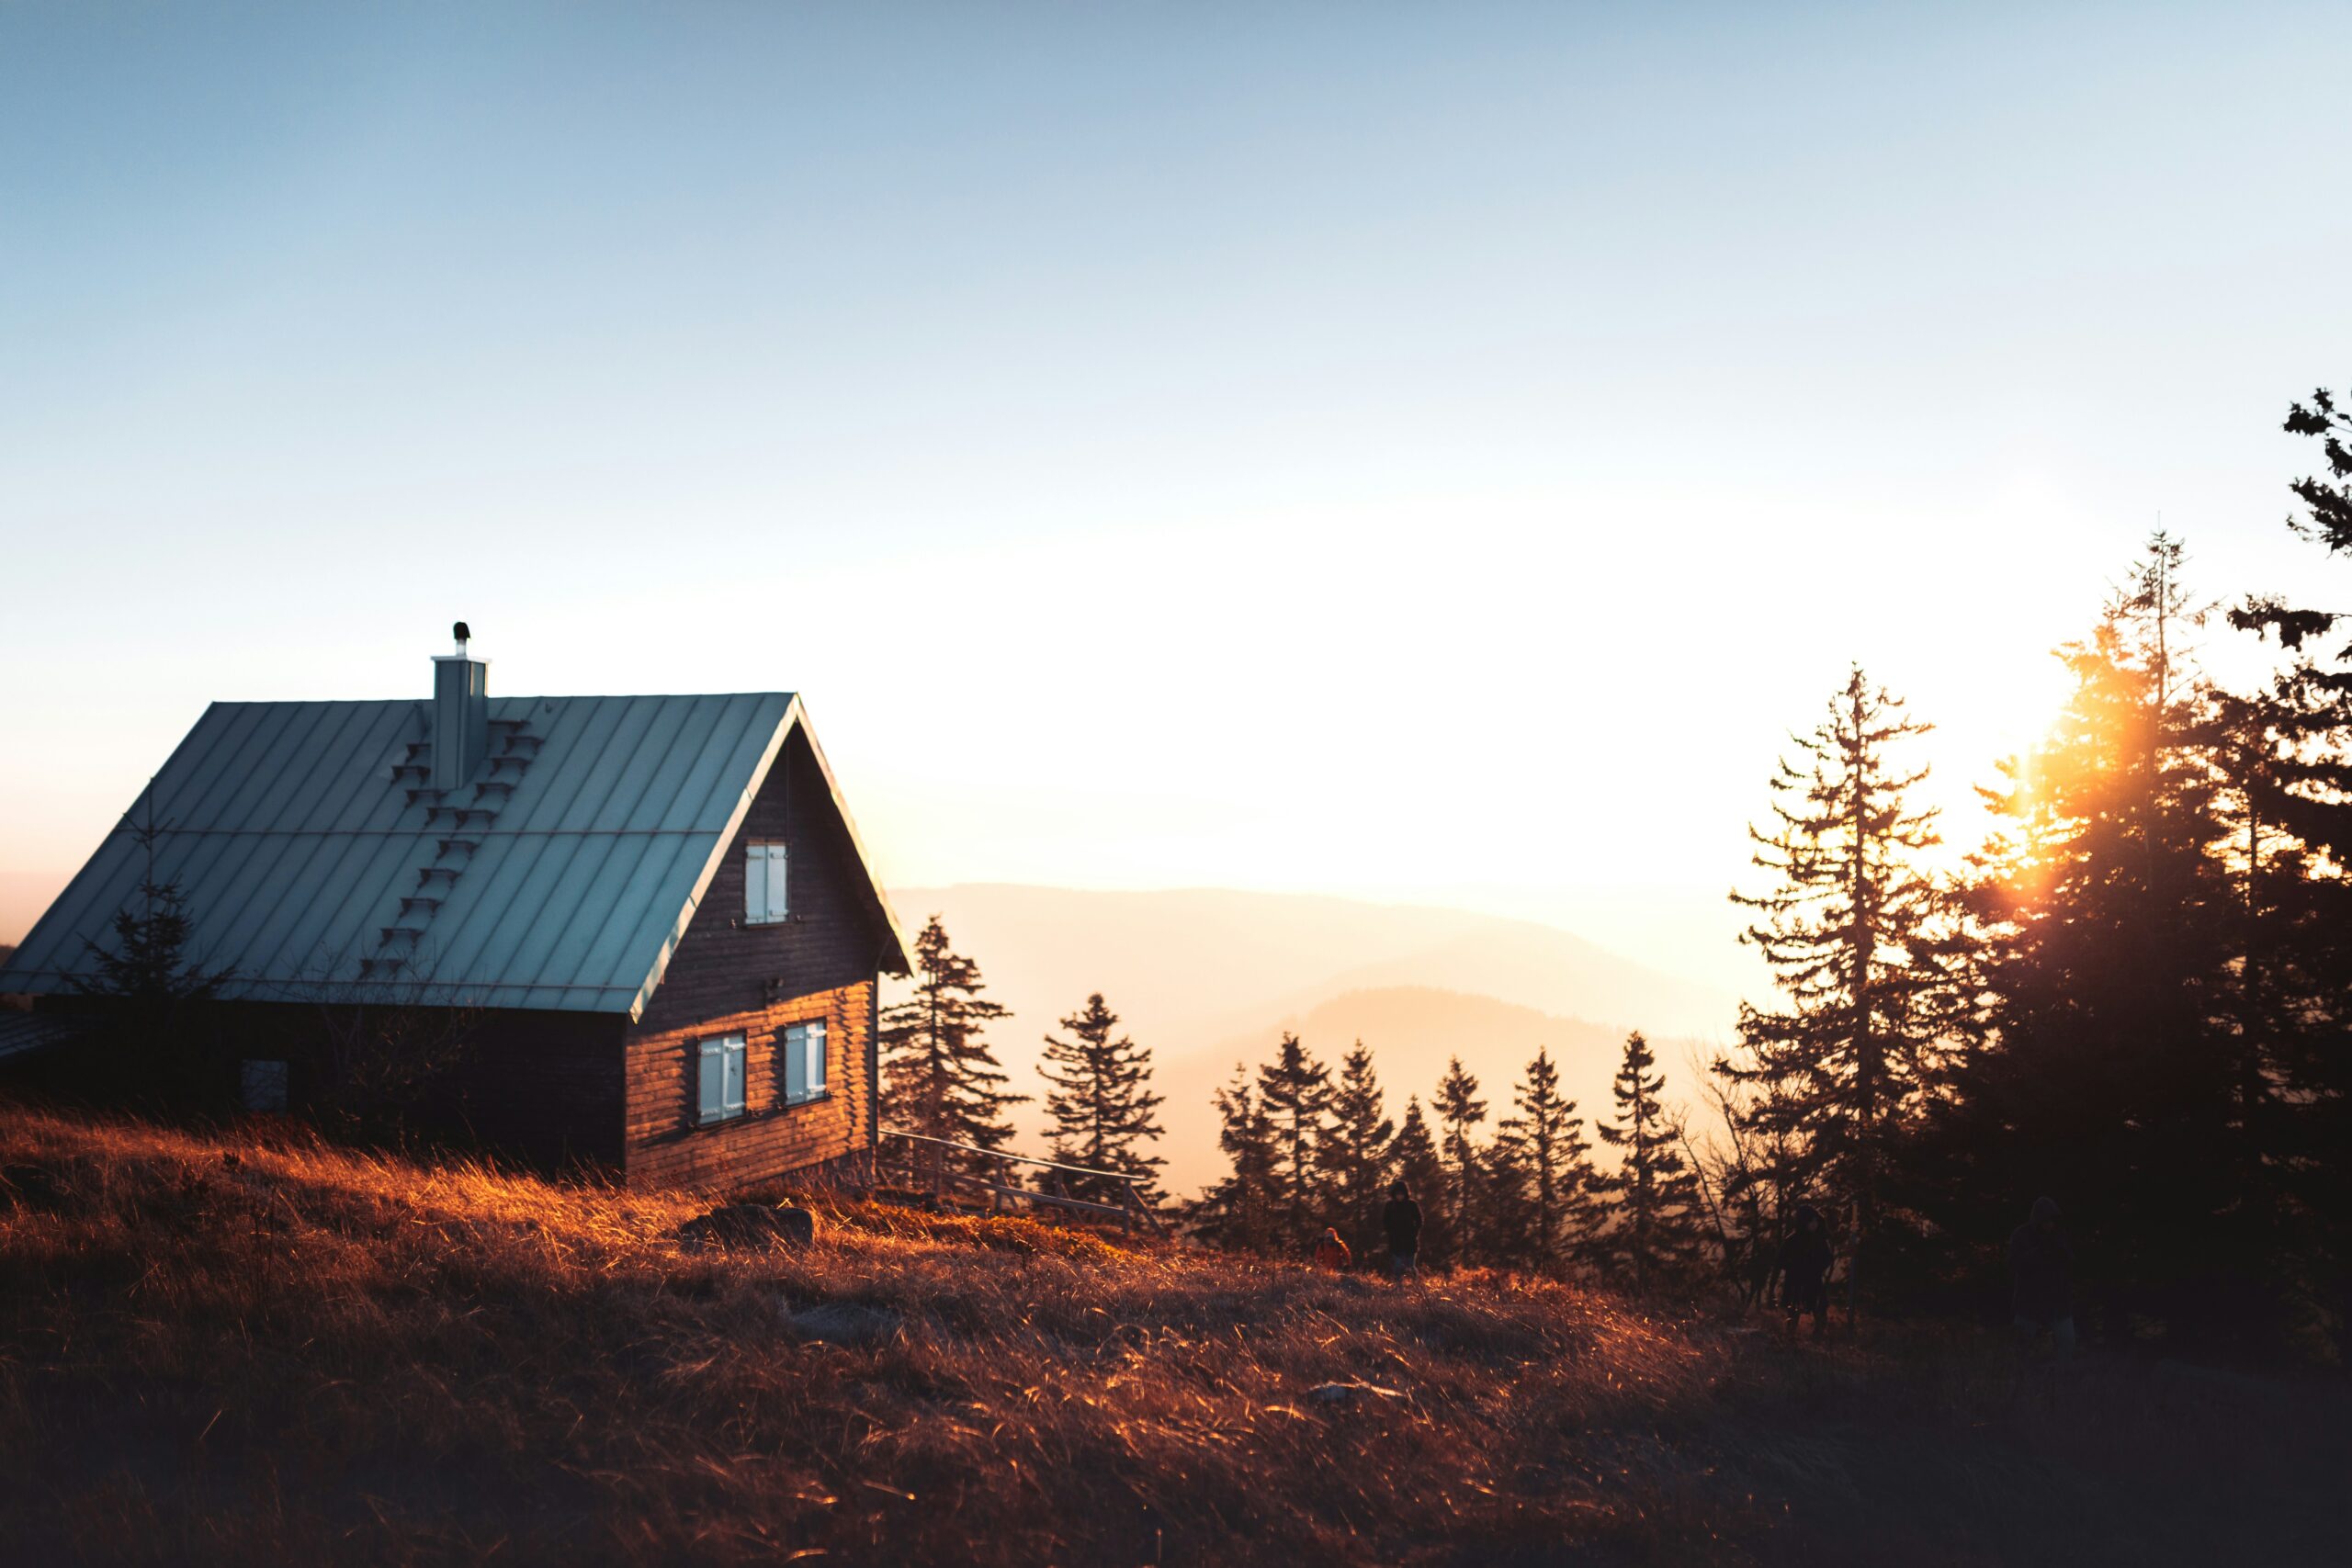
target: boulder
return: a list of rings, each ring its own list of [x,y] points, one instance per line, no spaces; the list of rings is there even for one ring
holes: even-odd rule
[[[809,1246],[815,1238],[815,1216],[808,1211],[796,1207],[740,1202],[722,1205],[681,1225],[675,1237],[682,1247],[694,1250],[712,1247],[726,1250],[759,1251],[781,1247],[798,1249]]]
[[[888,1310],[846,1302],[825,1303],[795,1310],[788,1302],[780,1303],[785,1319],[794,1330],[808,1339],[834,1345],[868,1345],[893,1337],[902,1322],[899,1314]]]

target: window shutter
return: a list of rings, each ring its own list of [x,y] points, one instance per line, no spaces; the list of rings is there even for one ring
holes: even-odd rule
[[[766,845],[754,843],[747,846],[745,861],[745,899],[744,917],[747,923],[759,923],[766,921],[768,902]]]
[[[807,1043],[806,1032],[803,1026],[796,1024],[786,1026],[783,1035],[784,1046],[783,1077],[785,1097],[787,1103],[797,1103],[807,1098],[806,1071]]]
[[[699,1044],[698,1077],[698,1120],[708,1122],[724,1115],[724,1067],[721,1042],[706,1040]]]
[[[766,866],[764,883],[768,919],[773,921],[783,921],[788,918],[786,859],[786,845],[782,842],[771,842],[764,846],[766,852]]]
[[[727,1114],[741,1113],[745,1105],[745,1084],[746,1043],[741,1035],[727,1038],[722,1043],[723,1077],[723,1109]]]
[[[806,1061],[808,1091],[811,1098],[825,1092],[827,1086],[827,1025],[822,1021],[811,1022],[807,1028]]]

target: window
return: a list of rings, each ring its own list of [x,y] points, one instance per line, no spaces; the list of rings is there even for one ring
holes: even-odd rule
[[[827,1025],[822,1020],[788,1025],[783,1033],[784,1100],[788,1104],[801,1103],[822,1097],[827,1093]]]
[[[698,1124],[707,1124],[742,1115],[745,1106],[745,1036],[732,1034],[699,1042],[696,1066],[698,1095]]]
[[[756,841],[746,844],[745,873],[745,924],[783,923],[787,918],[786,887],[786,845],[779,841]]]

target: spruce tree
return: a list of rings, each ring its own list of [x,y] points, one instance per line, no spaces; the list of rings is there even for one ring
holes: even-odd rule
[[[1059,1021],[1069,1039],[1047,1034],[1039,1071],[1050,1087],[1045,1103],[1050,1120],[1049,1145],[1055,1161],[1148,1179],[1166,1162],[1143,1147],[1163,1131],[1152,1114],[1165,1098],[1149,1090],[1150,1053],[1116,1031],[1119,1021],[1098,991],[1080,1009]],[[1119,1185],[1088,1178],[1070,1178],[1065,1183],[1076,1196],[1114,1203],[1120,1200]],[[1144,1201],[1156,1201],[1157,1194],[1148,1179],[1136,1189]]]
[[[152,784],[136,818],[127,814],[121,822],[141,852],[143,870],[133,897],[111,920],[112,946],[84,938],[84,946],[96,974],[69,976],[69,984],[84,995],[103,999],[113,1059],[136,1063],[135,1076],[146,1091],[170,1096],[199,1096],[218,1091],[217,1043],[195,1022],[202,1014],[193,1006],[214,999],[221,987],[235,977],[233,970],[210,970],[189,955],[195,925],[178,878],[162,874],[156,862],[168,824],[155,822]]]
[[[2315,1315],[2333,1324],[2341,1359],[2352,1359],[2352,406],[2322,389],[2290,407],[2284,429],[2319,443],[2323,470],[2290,486],[2301,510],[2288,525],[2338,568],[2330,585],[2312,590],[2329,608],[2290,604],[2278,596],[2251,597],[2229,616],[2238,628],[2276,639],[2286,658],[2266,690],[2222,699],[2223,720],[2232,739],[2235,855],[2247,913],[2241,1004],[2250,1044],[2242,1055],[2240,1097],[2257,1119],[2251,1133],[2267,1156],[2265,1171],[2287,1206],[2309,1219],[2302,1273]]]
[[[1423,1212],[1423,1224],[1419,1243],[1419,1257],[1429,1263],[1453,1263],[1457,1254],[1457,1235],[1443,1201],[1448,1180],[1445,1166],[1417,1097],[1410,1097],[1394,1145],[1396,1178],[1404,1181]]]
[[[1858,665],[1815,731],[1795,740],[1804,761],[1781,761],[1773,781],[1773,825],[1750,830],[1756,863],[1776,884],[1758,895],[1732,897],[1758,916],[1741,939],[1760,950],[1782,995],[1782,1009],[1741,1006],[1738,1055],[1718,1060],[1717,1070],[1737,1082],[1771,1088],[1753,1107],[1761,1133],[1785,1134],[1804,1146],[1808,1176],[1849,1215],[1854,1254],[1849,1260],[1849,1322],[1859,1308],[1862,1258],[1876,1235],[1879,1190],[1889,1145],[1916,1110],[1951,1026],[1953,935],[1951,900],[1922,862],[1939,841],[1932,812],[1909,799],[1928,770],[1902,768],[1894,752],[1932,728],[1905,716],[1901,700],[1871,683]]]
[[[1006,1078],[982,1035],[988,1023],[1009,1015],[1006,1009],[979,996],[985,987],[977,963],[954,952],[936,913],[927,922],[916,943],[914,993],[882,1013],[880,1037],[886,1077],[884,1098],[887,1111],[898,1128],[929,1137],[995,1151],[1010,1138],[1012,1129],[1002,1118],[1004,1108],[1029,1097],[1005,1090]],[[936,1160],[941,1168],[993,1175],[996,1163],[984,1156],[921,1145],[922,1161]]]
[[[1498,1122],[1493,1161],[1504,1206],[1510,1212],[1514,1246],[1505,1247],[1541,1271],[1561,1273],[1584,1255],[1591,1239],[1593,1171],[1576,1102],[1560,1095],[1558,1072],[1546,1049],[1540,1048],[1513,1093],[1517,1114]]]
[[[1258,1100],[1274,1136],[1273,1201],[1290,1247],[1310,1245],[1324,1205],[1320,1163],[1333,1097],[1329,1066],[1314,1059],[1295,1033],[1283,1032],[1275,1060],[1258,1069]]]
[[[1370,1254],[1381,1237],[1381,1214],[1391,1176],[1396,1124],[1385,1113],[1372,1054],[1359,1039],[1343,1059],[1331,1103],[1331,1123],[1326,1141],[1324,1161],[1332,1199],[1331,1221],[1361,1256]]]
[[[1478,1097],[1478,1081],[1454,1055],[1440,1084],[1433,1102],[1442,1132],[1441,1147],[1449,1173],[1443,1200],[1457,1251],[1467,1258],[1482,1255],[1492,1229],[1480,1209],[1484,1171],[1472,1130],[1487,1117],[1487,1102]]]
[[[1623,1152],[1619,1168],[1598,1179],[1599,1188],[1612,1195],[1612,1224],[1600,1244],[1611,1268],[1629,1280],[1635,1294],[1692,1277],[1701,1243],[1702,1197],[1696,1174],[1682,1156],[1682,1127],[1660,1100],[1665,1079],[1643,1034],[1634,1031],[1625,1039],[1620,1067],[1612,1082],[1613,1117],[1597,1127],[1603,1142]]]
[[[1231,1250],[1265,1250],[1273,1243],[1279,1194],[1277,1142],[1274,1125],[1250,1083],[1247,1067],[1237,1062],[1231,1081],[1213,1095],[1220,1122],[1219,1145],[1230,1162],[1230,1174],[1211,1186],[1192,1209],[1189,1224],[1194,1235]]]
[[[1974,983],[1984,998],[1980,1040],[1950,1074],[1951,1101],[1922,1145],[1944,1180],[1922,1183],[1936,1220],[1955,1234],[1996,1235],[2017,1224],[2032,1196],[2051,1195],[2098,1247],[2086,1280],[2110,1328],[2136,1314],[2199,1345],[2278,1324],[2279,1265],[2294,1249],[2262,1138],[2269,1089],[2245,1081],[2259,1021],[2245,1012],[2246,891],[2231,865],[2232,833],[2213,698],[2183,658],[2195,607],[2181,585],[2179,543],[2158,533],[2086,641],[2060,650],[2075,685],[2047,744],[2005,769],[2009,784],[1992,799],[2012,826],[1986,847],[1972,897],[1987,938]]]

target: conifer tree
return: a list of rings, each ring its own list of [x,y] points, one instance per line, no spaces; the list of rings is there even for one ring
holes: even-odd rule
[[[1362,1256],[1373,1249],[1381,1235],[1380,1217],[1391,1175],[1396,1125],[1385,1113],[1372,1054],[1359,1039],[1343,1059],[1331,1103],[1332,1120],[1327,1139],[1324,1162],[1332,1195],[1332,1221]]]
[[[1858,665],[1812,735],[1797,738],[1803,763],[1782,760],[1773,780],[1773,825],[1751,829],[1756,863],[1777,885],[1734,901],[1758,913],[1741,939],[1760,950],[1783,997],[1782,1010],[1741,1006],[1739,1054],[1718,1060],[1717,1070],[1737,1082],[1771,1087],[1752,1111],[1804,1145],[1810,1178],[1849,1214],[1854,1254],[1848,1261],[1849,1323],[1859,1304],[1861,1258],[1876,1234],[1878,1192],[1889,1143],[1918,1101],[1951,1028],[1954,942],[1950,898],[1921,862],[1939,841],[1932,810],[1915,807],[1909,797],[1928,771],[1901,768],[1893,752],[1932,728],[1906,717],[1900,699],[1871,684]]]
[[[1420,1258],[1433,1263],[1451,1263],[1456,1259],[1457,1235],[1443,1201],[1448,1180],[1445,1166],[1417,1097],[1410,1097],[1394,1145],[1396,1176],[1406,1183],[1423,1211],[1423,1225],[1419,1246]]]
[[[1443,1198],[1457,1250],[1467,1256],[1482,1252],[1490,1231],[1479,1211],[1483,1172],[1472,1129],[1487,1119],[1487,1102],[1478,1097],[1478,1081],[1454,1055],[1439,1085],[1433,1103],[1442,1133],[1441,1148],[1449,1171]]]
[[[1320,1163],[1333,1097],[1329,1066],[1310,1055],[1297,1035],[1284,1032],[1274,1061],[1258,1069],[1258,1103],[1272,1130],[1275,1154],[1272,1191],[1274,1206],[1285,1232],[1284,1246],[1301,1247],[1310,1244],[1324,1204]]]
[[[1514,1246],[1504,1249],[1522,1257],[1540,1271],[1561,1272],[1586,1251],[1591,1238],[1593,1171],[1576,1102],[1560,1095],[1558,1072],[1546,1049],[1540,1047],[1513,1094],[1517,1113],[1499,1122],[1493,1160],[1504,1204],[1510,1212]]]
[[[880,1038],[886,1072],[885,1106],[897,1127],[929,1137],[995,1150],[1011,1138],[1012,1127],[1002,1118],[1004,1108],[1029,1097],[1005,1090],[1006,1078],[982,1035],[988,1023],[1009,1015],[1004,1008],[980,997],[985,987],[977,963],[954,952],[938,915],[933,915],[916,942],[914,993],[882,1014]],[[937,1156],[944,1168],[983,1171],[993,1164],[984,1156],[956,1155],[933,1149],[922,1157]]]
[[[1265,1250],[1273,1243],[1279,1190],[1276,1131],[1242,1064],[1237,1062],[1232,1080],[1213,1096],[1220,1122],[1219,1144],[1230,1162],[1230,1174],[1213,1185],[1193,1207],[1190,1224],[1194,1235],[1232,1250]]]
[[[2266,1155],[2265,1174],[2275,1193],[2312,1222],[2305,1271],[2316,1314],[2334,1323],[2341,1359],[2352,1359],[2352,404],[2321,389],[2290,409],[2284,429],[2320,443],[2323,470],[2290,486],[2303,511],[2288,525],[2336,568],[2332,584],[2312,591],[2329,609],[2291,605],[2277,596],[2253,596],[2229,615],[2235,626],[2277,640],[2287,658],[2266,691],[2222,699],[2223,721],[2232,741],[2237,864],[2247,911],[2241,1005],[2248,1046],[2242,1055],[2240,1098],[2257,1118],[2252,1134]]]
[[[1615,1115],[1597,1127],[1603,1142],[1623,1152],[1619,1168],[1598,1179],[1600,1189],[1612,1195],[1613,1224],[1600,1241],[1608,1258],[1638,1293],[1691,1275],[1700,1244],[1702,1201],[1696,1174],[1683,1157],[1681,1125],[1662,1103],[1663,1074],[1655,1072],[1656,1057],[1641,1032],[1632,1032],[1626,1038],[1619,1069],[1611,1084]]]
[[[1055,1161],[1149,1179],[1166,1162],[1144,1148],[1162,1132],[1153,1114],[1165,1098],[1149,1090],[1150,1053],[1116,1031],[1119,1021],[1099,992],[1091,994],[1083,1007],[1059,1021],[1069,1039],[1047,1034],[1039,1071],[1050,1087],[1045,1103],[1050,1120],[1049,1145]],[[1120,1201],[1115,1185],[1077,1177],[1068,1180],[1073,1195],[1110,1203]],[[1148,1181],[1136,1189],[1145,1201],[1156,1201],[1157,1192]]]
[[[1923,1162],[1943,1174],[1921,1184],[1936,1220],[1957,1234],[1998,1234],[2032,1195],[2046,1194],[2098,1230],[2098,1303],[2110,1326],[2136,1314],[2200,1345],[2256,1329],[2280,1334],[2281,1264],[2297,1250],[2264,1138],[2271,1090],[2260,1084],[2261,1020],[2245,1010],[2246,890],[2231,865],[2226,781],[2216,753],[2215,704],[2184,657],[2183,640],[2197,614],[2181,584],[2179,542],[2158,533],[2086,641],[2060,650],[2075,684],[2048,744],[2004,770],[2010,784],[1991,798],[2014,826],[1988,844],[1972,896],[1987,937],[1974,982],[1984,998],[1980,1040],[1951,1071],[1951,1102],[1922,1141]]]

